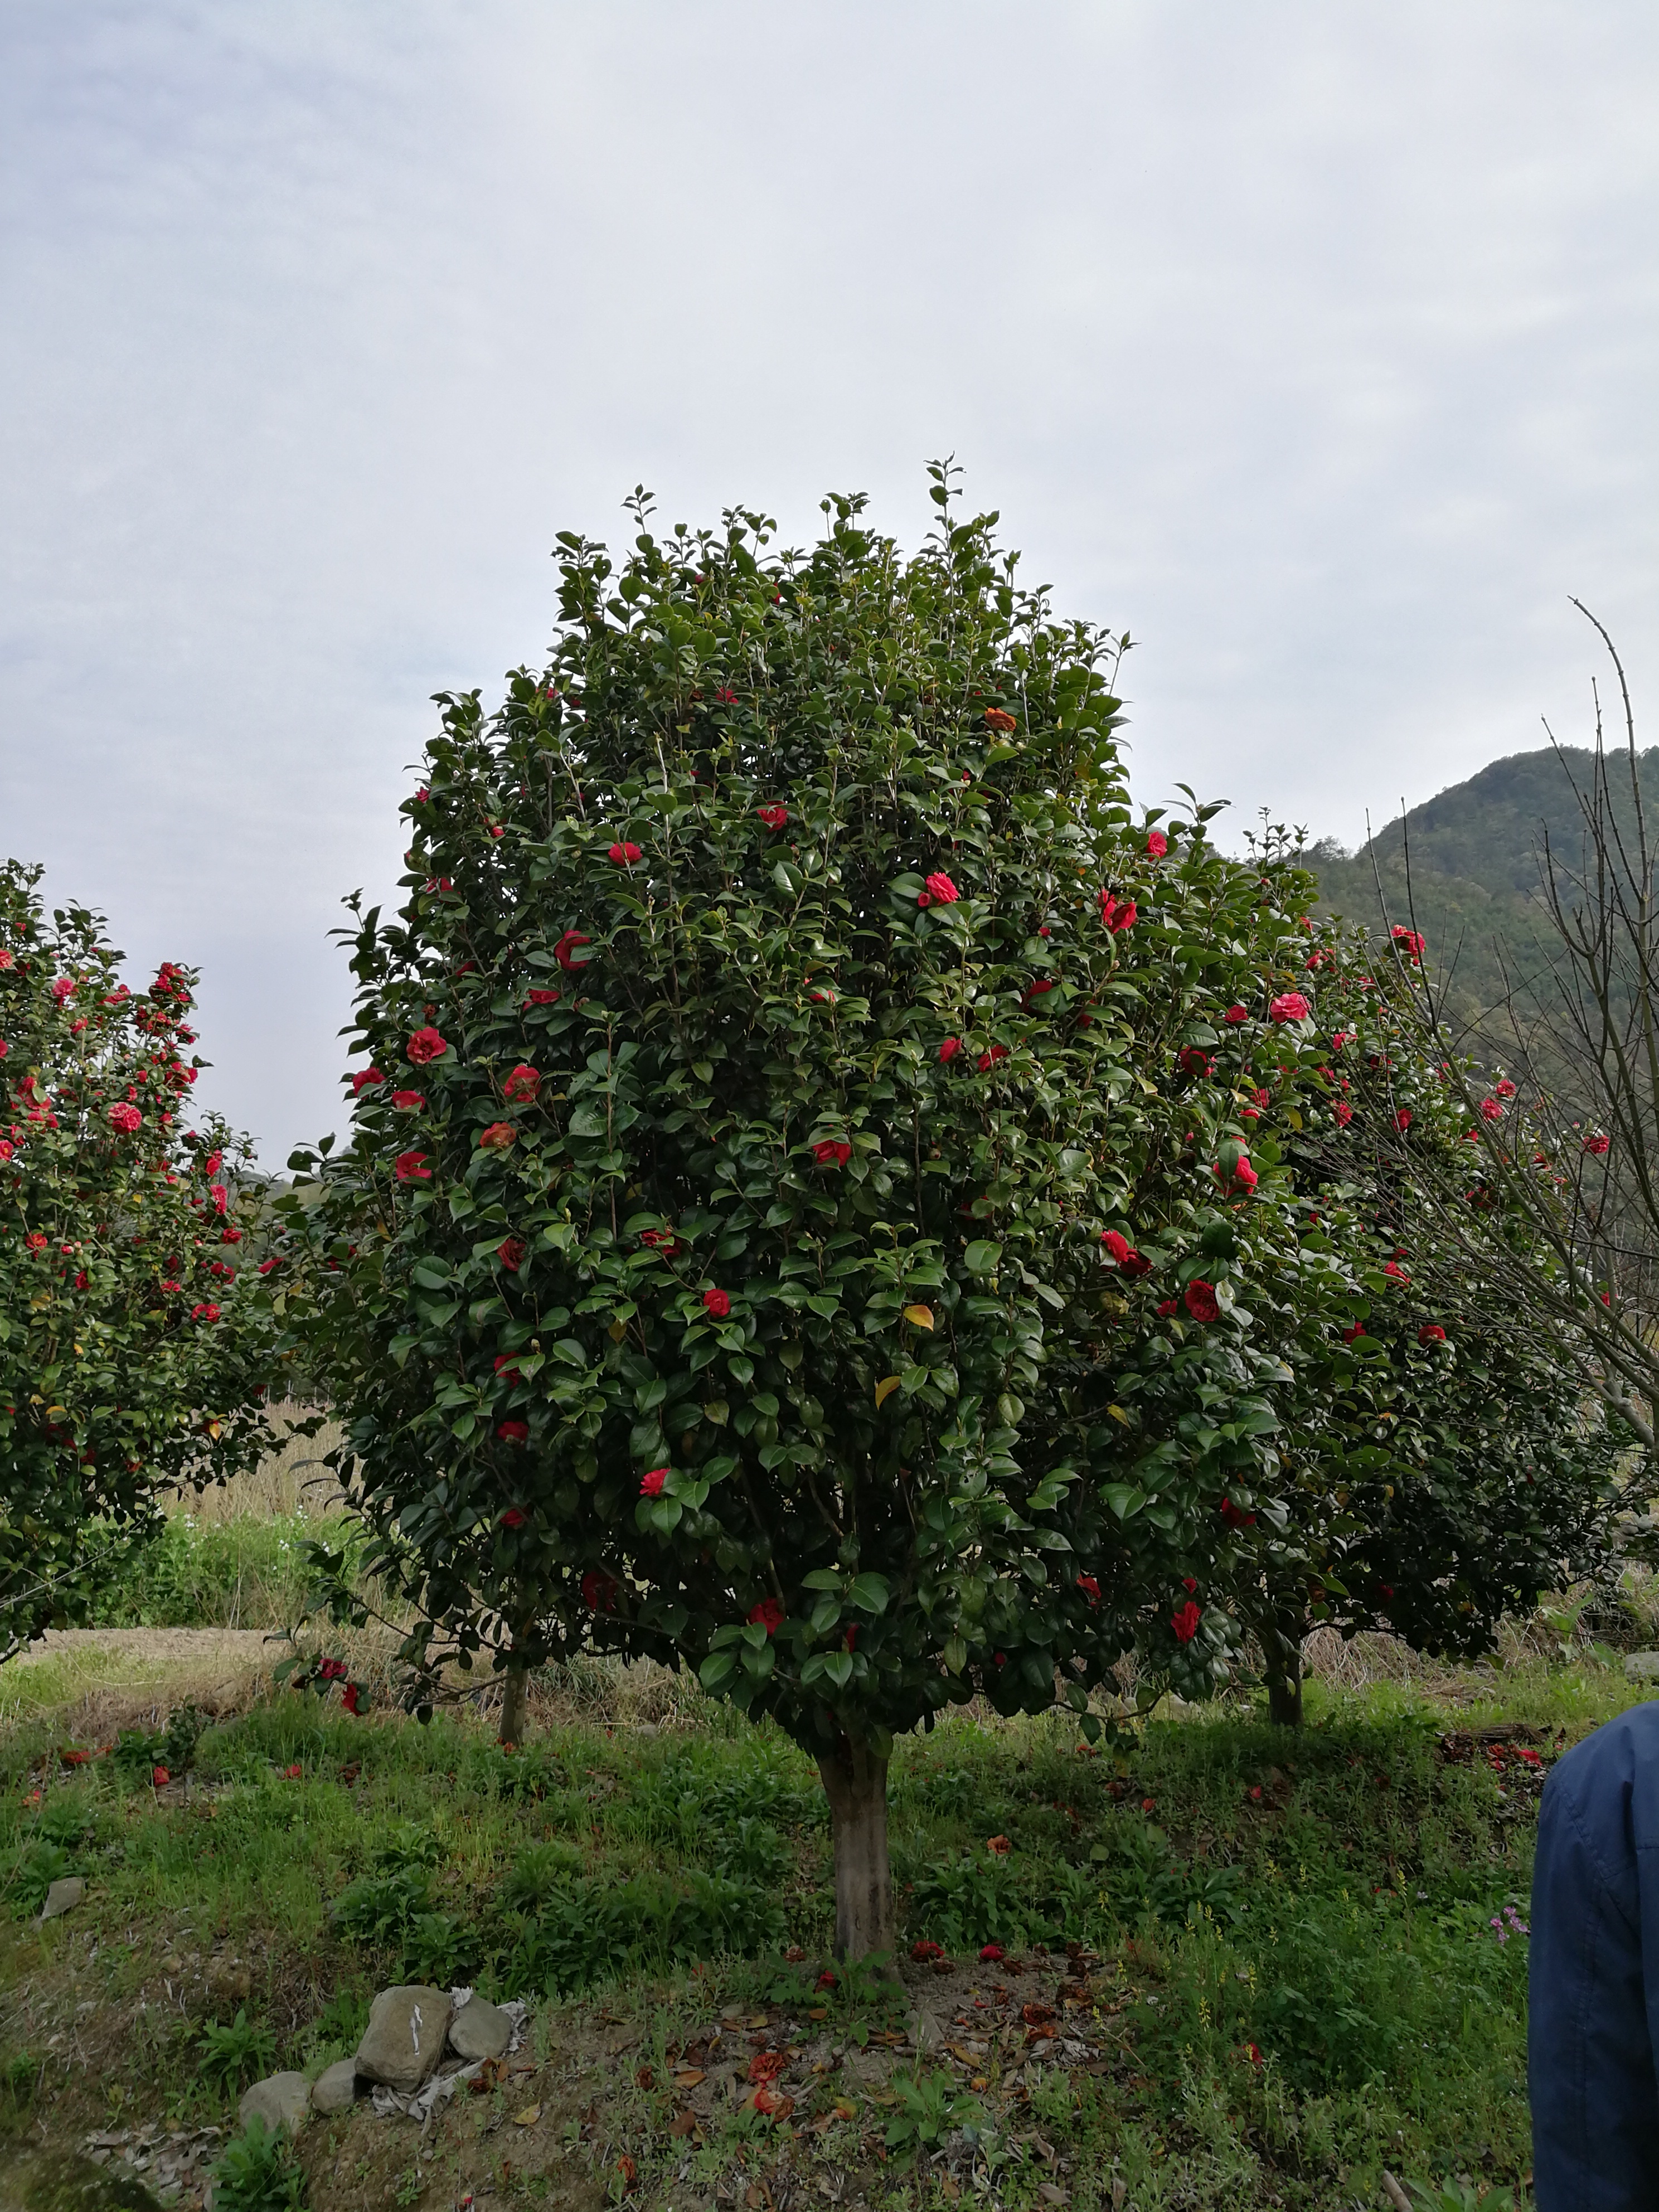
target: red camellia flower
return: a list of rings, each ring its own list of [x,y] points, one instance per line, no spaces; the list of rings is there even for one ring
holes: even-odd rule
[[[1274,1023],[1282,1024],[1307,1018],[1310,1012],[1309,1003],[1304,995],[1297,992],[1289,992],[1277,996],[1269,1003],[1269,1017]]]
[[[1342,1341],[1346,1345],[1351,1346],[1366,1333],[1364,1323],[1356,1322],[1342,1332]]]
[[[283,1255],[275,1255],[258,1264],[257,1271],[263,1276],[268,1275],[283,1263]]]
[[[1610,1148],[1610,1139],[1607,1134],[1596,1133],[1586,1138],[1583,1141],[1583,1149],[1585,1153],[1599,1157],[1607,1155]]]
[[[1008,1048],[1000,1045],[991,1047],[985,1054],[980,1056],[976,1064],[978,1072],[988,1072],[994,1064],[1008,1058]]]
[[[1385,1276],[1396,1279],[1402,1283],[1409,1283],[1411,1277],[1393,1261],[1385,1263],[1382,1272]]]
[[[432,1170],[425,1164],[429,1156],[419,1150],[409,1150],[398,1154],[394,1164],[396,1178],[400,1182],[432,1180]]]
[[[994,1963],[1001,1961],[1006,1956],[1004,1947],[992,1942],[982,1947],[979,1954],[981,1962]]]
[[[1425,1324],[1419,1331],[1419,1343],[1425,1346],[1432,1342],[1447,1342],[1447,1334],[1443,1328],[1436,1324]]]
[[[493,1363],[494,1371],[498,1377],[504,1377],[508,1382],[521,1382],[524,1378],[516,1364],[518,1356],[510,1352],[497,1356]]]
[[[773,803],[757,810],[758,817],[768,829],[775,831],[784,827],[788,819],[787,809],[781,804]]]
[[[1103,889],[1100,894],[1100,917],[1103,925],[1113,933],[1121,933],[1133,927],[1137,919],[1137,908],[1133,900],[1120,905],[1115,894]]]
[[[525,1002],[526,1006],[555,1004],[559,1000],[561,994],[558,990],[537,988],[528,991]]]
[[[360,1717],[362,1710],[361,1687],[355,1682],[347,1682],[342,1692],[342,1705],[343,1709],[355,1717]]]
[[[489,1125],[479,1133],[477,1142],[480,1148],[502,1152],[511,1148],[516,1140],[517,1133],[513,1125],[504,1121],[497,1121]]]
[[[821,1168],[844,1166],[850,1158],[851,1146],[849,1143],[827,1139],[816,1143],[812,1147],[815,1162]]]
[[[1190,1643],[1196,1635],[1201,1616],[1201,1608],[1190,1600],[1172,1616],[1171,1625],[1177,1639],[1184,1644]]]
[[[129,1103],[117,1103],[109,1109],[108,1118],[112,1127],[123,1133],[131,1133],[141,1126],[142,1116],[137,1108]]]
[[[1017,717],[997,707],[985,709],[983,719],[989,728],[995,732],[1005,734],[1012,733],[1018,727]]]
[[[1200,1279],[1194,1279],[1187,1285],[1184,1293],[1184,1300],[1188,1312],[1194,1320],[1202,1322],[1211,1322],[1218,1319],[1220,1312],[1213,1285]]]
[[[1212,1073],[1213,1064],[1212,1058],[1199,1048],[1190,1046],[1182,1048],[1176,1058],[1178,1064],[1184,1073],[1206,1078]]]
[[[630,866],[641,858],[641,848],[632,842],[613,842],[608,849],[607,858],[615,865]]]
[[[216,1304],[204,1303],[192,1307],[190,1318],[193,1321],[200,1320],[209,1323],[216,1322],[221,1317],[221,1309]]]
[[[1480,1102],[1480,1111],[1483,1118],[1494,1122],[1504,1116],[1504,1108],[1496,1097],[1487,1098]]]
[[[1346,1101],[1337,1101],[1333,1104],[1332,1110],[1334,1117],[1339,1126],[1345,1127],[1352,1121],[1353,1109]]]
[[[749,1623],[763,1626],[769,1638],[774,1636],[785,1618],[784,1608],[779,1601],[774,1597],[768,1597],[759,1601],[750,1611],[747,1617]]]
[[[925,880],[926,895],[935,904],[949,904],[957,902],[961,895],[951,877],[942,872],[937,872],[928,875]]]
[[[1349,1042],[1352,1041],[1352,1033],[1340,1031],[1334,1033],[1331,1041],[1331,1049],[1334,1052],[1341,1052]]]
[[[1237,1530],[1255,1524],[1256,1516],[1253,1514],[1246,1514],[1229,1498],[1224,1497],[1218,1510],[1229,1527]]]
[[[731,1300],[728,1293],[722,1289],[712,1288],[703,1291],[702,1301],[707,1311],[713,1318],[722,1319],[729,1316],[731,1310]]]
[[[951,1036],[944,1041],[939,1049],[938,1058],[941,1063],[949,1064],[963,1049],[962,1039]]]
[[[449,1049],[447,1042],[434,1027],[424,1026],[412,1034],[406,1048],[407,1058],[416,1065],[426,1065],[444,1055]]]
[[[1156,1309],[1159,1318],[1170,1318],[1175,1316],[1179,1310],[1178,1302],[1172,1297],[1160,1302]]]
[[[1395,1124],[1397,1129],[1403,1133],[1412,1125],[1413,1115],[1410,1109],[1401,1109],[1395,1115]]]
[[[153,1767],[152,1778],[153,1786],[158,1789],[167,1787],[171,1779],[169,1771],[165,1765],[157,1765]]]
[[[577,948],[589,945],[592,939],[573,930],[567,930],[561,936],[553,947],[555,956],[566,973],[578,970],[588,963],[576,957]]]
[[[424,1106],[426,1102],[424,1095],[416,1091],[404,1089],[395,1091],[392,1094],[392,1102],[395,1109],[402,1110],[414,1110]]]
[[[1512,1080],[1506,1078],[1500,1079],[1495,1086],[1496,1094],[1499,1098],[1508,1099],[1516,1095],[1516,1087]]]
[[[1243,1024],[1249,1019],[1247,1009],[1242,1005],[1235,1004],[1225,1011],[1222,1019],[1228,1024],[1237,1026]]]
[[[1146,848],[1148,855],[1153,859],[1161,859],[1169,850],[1167,836],[1154,829],[1147,835]]]
[[[1100,1601],[1100,1590],[1097,1580],[1090,1575],[1079,1575],[1076,1579],[1076,1586],[1085,1593],[1091,1608],[1097,1607]]]
[[[1425,943],[1424,936],[1402,925],[1395,925],[1391,931],[1391,939],[1395,947],[1404,957],[1413,963],[1421,958]]]
[[[1248,1192],[1255,1188],[1259,1179],[1257,1172],[1248,1158],[1241,1155],[1234,1169],[1231,1179],[1233,1185]],[[1218,1179],[1222,1172],[1218,1163],[1213,1170]]]
[[[498,1249],[498,1257],[502,1266],[510,1272],[517,1272],[523,1265],[527,1249],[524,1240],[514,1237],[510,1237],[503,1240]]]
[[[499,1525],[513,1529],[517,1529],[526,1526],[529,1516],[522,1509],[513,1507],[506,1510],[498,1516]]]
[[[917,1942],[911,1946],[910,1955],[916,1961],[924,1963],[940,1959],[945,1956],[942,1947],[936,1942],[924,1939]]]
[[[354,1097],[359,1096],[364,1088],[383,1083],[385,1079],[383,1073],[377,1068],[372,1066],[352,1074],[349,1079]]]
[[[520,1419],[508,1419],[497,1424],[495,1432],[498,1438],[506,1443],[521,1444],[527,1443],[529,1432],[527,1424]]]
[[[543,1079],[539,1072],[531,1066],[520,1063],[510,1072],[503,1085],[503,1096],[510,1101],[535,1101]]]
[[[1182,1577],[1182,1587],[1190,1595],[1195,1592],[1198,1586],[1196,1579],[1191,1577]]]
[[[640,1493],[641,1497],[654,1498],[662,1494],[669,1470],[665,1468],[659,1468],[646,1472],[641,1477]]]
[[[590,1569],[581,1578],[580,1586],[583,1602],[587,1610],[592,1613],[614,1611],[618,1584],[614,1577]]]
[[[74,992],[76,987],[75,979],[68,977],[60,977],[55,980],[52,987],[52,997],[61,1006]]]

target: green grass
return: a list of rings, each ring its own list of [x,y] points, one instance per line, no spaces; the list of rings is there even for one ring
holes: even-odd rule
[[[939,2148],[981,2112],[1006,2206],[1042,2205],[1036,2141],[1052,2148],[1073,2206],[1110,2205],[1114,2174],[1139,2212],[1186,2206],[1316,2208],[1377,2202],[1381,2171],[1519,2188],[1530,2169],[1524,2090],[1525,1937],[1497,1938],[1492,1918],[1525,1915],[1539,1771],[1512,1758],[1448,1759],[1442,1734],[1512,1718],[1572,1738],[1632,1699],[1616,1672],[1593,1663],[1470,1679],[1454,1711],[1394,1691],[1311,1698],[1311,1723],[1295,1735],[1235,1710],[1152,1725],[1119,1753],[1086,1757],[1062,1718],[985,1725],[958,1717],[902,1746],[895,1765],[891,1837],[907,1943],[928,1938],[960,1960],[995,1940],[1034,1978],[1066,1973],[1066,1945],[1096,1952],[1097,2064],[1033,2068],[1012,2048],[987,2060],[980,2089],[955,2065],[904,2057],[888,2090],[833,2072],[811,2094],[853,2095],[842,2162],[863,2160],[869,2203],[945,2203]],[[486,1992],[529,1994],[543,2039],[594,2035],[594,2021],[634,2021],[643,2054],[686,2045],[710,2006],[806,2005],[830,1937],[828,1830],[816,1773],[787,1741],[713,1711],[709,1727],[647,1735],[568,1725],[507,1755],[465,1720],[355,1722],[297,1693],[202,1736],[188,1801],[162,1802],[103,1759],[66,1771],[45,1723],[19,1723],[0,1744],[0,1976],[28,2000],[0,2003],[0,2127],[41,2120],[63,2137],[117,2116],[223,2124],[246,2049],[310,2070],[352,2047],[373,1989],[404,1976],[475,1979]],[[628,2145],[643,2203],[708,2203],[719,2173],[752,2156],[753,2117],[698,2134],[695,2158],[667,2132],[662,2096],[610,2066],[592,2094],[604,2124],[574,2130],[572,2160]],[[381,2200],[359,2172],[308,2153],[313,2209]],[[42,1929],[28,1920],[49,1871],[91,1877],[82,1911]],[[471,2181],[478,2126],[462,2100],[431,2183]],[[53,2024],[90,2001],[75,2031],[89,2063],[68,2070],[49,2046]],[[911,2003],[930,2003],[930,1967],[908,1968]],[[833,2024],[866,2002],[828,1992]],[[831,2136],[802,2135],[800,2157],[820,2155]],[[971,1965],[977,1988],[1007,1972]]]
[[[320,1534],[319,1519],[301,1513],[204,1521],[183,1512],[168,1516],[152,1540],[126,1548],[100,1587],[85,1625],[94,1627],[219,1627],[276,1629],[294,1624],[303,1613],[307,1591],[303,1542]]]

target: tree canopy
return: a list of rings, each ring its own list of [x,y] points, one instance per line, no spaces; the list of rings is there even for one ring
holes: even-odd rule
[[[271,1441],[261,1401],[273,1373],[271,1318],[243,1260],[245,1227],[234,1195],[248,1179],[248,1150],[216,1116],[181,1127],[201,1060],[191,1054],[194,974],[169,961],[141,995],[119,981],[120,961],[94,912],[76,907],[46,918],[36,889],[40,871],[10,861],[0,866],[0,1658],[21,1649],[48,1624],[75,1619],[110,1540],[154,1525],[158,1492],[172,1484],[218,1480],[254,1463]]]

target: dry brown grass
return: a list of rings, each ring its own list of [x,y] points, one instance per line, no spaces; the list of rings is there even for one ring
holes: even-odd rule
[[[287,1402],[273,1406],[266,1415],[273,1431],[273,1449],[254,1470],[224,1484],[179,1490],[168,1502],[167,1510],[191,1514],[198,1521],[220,1522],[244,1517],[264,1520],[301,1514],[315,1519],[339,1513],[343,1500],[337,1477],[322,1462],[324,1455],[341,1443],[343,1434],[338,1424],[330,1420],[314,1438],[289,1434],[290,1425],[317,1412],[318,1408]]]

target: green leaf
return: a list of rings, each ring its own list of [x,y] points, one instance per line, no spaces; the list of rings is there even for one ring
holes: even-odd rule
[[[885,1609],[890,1597],[890,1584],[885,1577],[872,1571],[866,1571],[856,1576],[848,1594],[848,1602],[858,1609],[873,1614],[878,1614]]]
[[[1001,1248],[1000,1243],[985,1240],[975,1240],[966,1246],[963,1256],[964,1264],[969,1273],[976,1276],[988,1276],[995,1273],[1000,1261]]]

